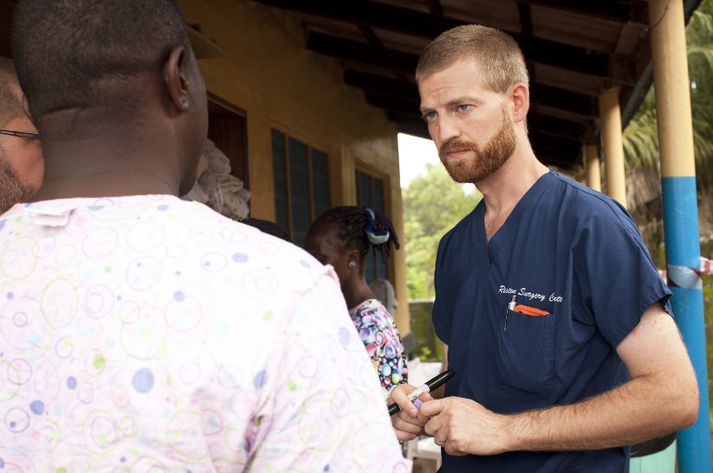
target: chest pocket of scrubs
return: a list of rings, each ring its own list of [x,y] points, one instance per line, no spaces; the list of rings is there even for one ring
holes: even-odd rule
[[[505,309],[507,313],[507,321],[503,315],[503,323],[499,332],[498,343],[498,356],[497,361],[500,377],[500,381],[515,388],[535,394],[546,394],[553,388],[554,376],[555,315],[531,316]]]

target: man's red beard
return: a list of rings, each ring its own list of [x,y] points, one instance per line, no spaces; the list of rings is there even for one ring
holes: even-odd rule
[[[439,157],[453,180],[460,183],[476,183],[488,177],[498,170],[509,158],[513,154],[516,144],[512,121],[503,109],[503,123],[496,136],[490,140],[481,152],[476,144],[455,138],[448,141],[439,148]],[[448,151],[467,150],[473,153],[474,158],[462,158],[450,163],[447,155]]]

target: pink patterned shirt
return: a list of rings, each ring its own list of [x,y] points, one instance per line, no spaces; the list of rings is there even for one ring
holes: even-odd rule
[[[334,273],[294,246],[223,217],[203,206],[168,196],[135,196],[118,198],[58,200],[15,206],[0,218],[0,470],[28,472],[130,471],[135,472],[355,471],[392,473],[410,471],[391,427],[382,394],[369,359],[349,317]]]

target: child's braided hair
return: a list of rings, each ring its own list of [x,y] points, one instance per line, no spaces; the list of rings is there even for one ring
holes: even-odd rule
[[[371,249],[380,256],[384,262],[390,254],[392,245],[396,250],[400,247],[398,237],[390,220],[379,212],[367,207],[345,206],[339,206],[327,210],[314,221],[313,227],[323,227],[334,224],[338,225],[340,238],[344,244],[344,248],[348,250],[358,250],[360,257],[360,265],[363,269],[364,259]]]

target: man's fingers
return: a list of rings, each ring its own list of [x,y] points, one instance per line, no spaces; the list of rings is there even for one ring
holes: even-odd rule
[[[430,393],[423,393],[418,396],[418,397],[421,401],[426,402],[434,400],[435,398],[432,397]]]
[[[418,437],[418,435],[407,433],[397,430],[395,430],[395,433],[398,440],[403,442],[412,440]]]
[[[419,411],[417,418],[419,424],[424,425],[430,420],[430,418],[422,414],[420,410]]]
[[[419,409],[420,414],[427,417],[432,417],[438,415],[442,411],[446,404],[447,399],[430,400],[423,403]]]
[[[400,416],[396,416],[392,418],[392,426],[397,430],[418,435],[423,431],[422,425],[415,422],[411,419],[406,418],[406,419]]]
[[[423,432],[423,428],[421,426],[412,424],[399,419],[395,419],[397,420],[392,421],[392,426],[396,434],[397,438],[401,441],[411,440],[419,436]]]
[[[447,442],[448,436],[448,430],[447,425],[437,425],[437,424],[433,426],[432,425],[431,429],[433,433],[432,434],[434,437],[434,441],[437,445],[441,446],[445,446]]]
[[[408,394],[413,391],[415,387],[405,383],[397,386],[392,390],[390,394],[390,398],[392,401],[397,403],[402,402],[407,399]]]
[[[425,433],[434,437],[434,438],[438,435],[439,431],[444,431],[442,420],[438,417],[434,417],[429,419],[427,423],[424,425],[424,429]]]
[[[391,393],[391,401],[397,404],[401,410],[405,412],[409,415],[414,418],[417,416],[418,410],[408,398],[408,394],[416,388],[407,384],[401,384],[394,389]]]

